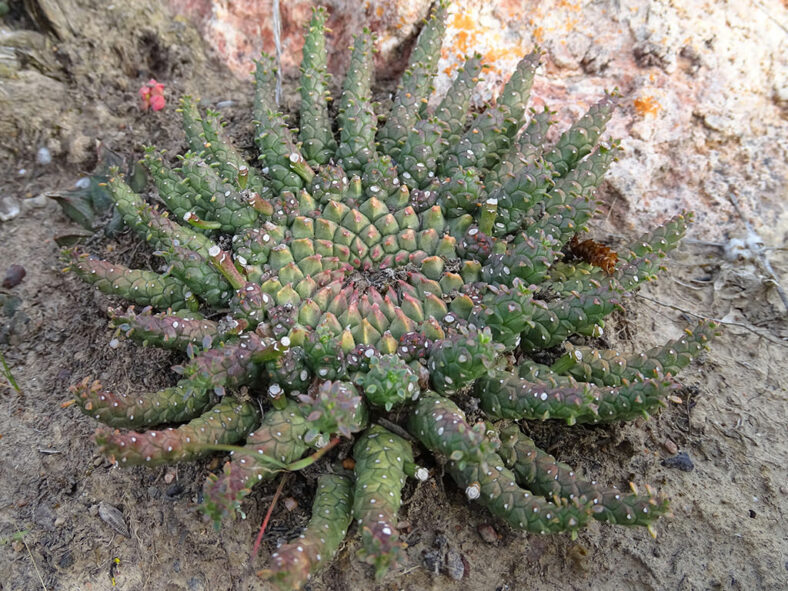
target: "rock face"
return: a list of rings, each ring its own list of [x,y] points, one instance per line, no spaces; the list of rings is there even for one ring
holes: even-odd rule
[[[427,15],[431,2],[427,0],[402,0],[398,1],[374,0],[363,2],[356,0],[329,0],[317,3],[312,0],[280,0],[280,35],[283,68],[295,69],[300,63],[303,40],[303,29],[311,17],[311,7],[323,4],[329,11],[328,27],[332,33],[329,60],[335,68],[339,65],[344,69],[347,49],[352,43],[353,34],[367,26],[378,33],[378,49],[386,61],[402,50],[402,45],[413,39],[420,29],[420,21]],[[253,70],[252,60],[258,57],[261,50],[274,54],[275,44],[275,24],[272,15],[273,0],[238,0],[230,3],[212,0],[168,0],[175,12],[189,16],[199,24],[207,40],[216,50],[231,70],[244,76]],[[406,53],[401,68],[406,64]]]
[[[743,222],[729,196],[737,198],[742,212],[770,246],[781,246],[788,231],[788,214],[785,209],[788,138],[788,42],[785,33],[788,13],[780,0],[692,3],[604,0],[591,3],[568,0],[456,0],[452,3],[436,94],[444,92],[464,55],[479,51],[488,65],[477,99],[481,101],[497,93],[520,57],[538,44],[545,50],[544,64],[534,88],[533,106],[547,105],[556,110],[560,130],[610,89],[618,89],[622,106],[612,124],[611,135],[622,137],[625,154],[609,175],[605,198],[611,221],[624,230],[686,208],[696,211],[695,237],[718,241],[743,233]],[[274,51],[271,2],[192,0],[169,0],[172,7],[197,19],[206,37],[230,68],[244,76],[259,50]],[[334,47],[342,53],[356,30],[367,24],[378,33],[379,77],[403,64],[418,28],[414,23],[428,12],[427,0],[367,1],[360,10],[357,1],[327,0]],[[302,29],[313,3],[307,0],[281,2],[283,67],[295,73]],[[334,59],[329,65],[336,73],[345,67]]]

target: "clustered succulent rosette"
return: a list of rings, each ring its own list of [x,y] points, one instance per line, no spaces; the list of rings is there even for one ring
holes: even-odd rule
[[[145,201],[116,174],[107,185],[126,224],[154,247],[164,261],[163,272],[129,269],[72,251],[67,253],[71,270],[106,293],[121,296],[144,309],[111,310],[112,323],[121,332],[146,344],[188,351],[178,383],[154,393],[115,394],[89,378],[71,388],[82,411],[107,425],[95,437],[103,453],[123,465],[174,462],[201,456],[222,445],[244,444],[204,485],[205,511],[217,523],[238,512],[253,486],[338,438],[358,437],[353,448],[354,474],[330,469],[319,481],[312,519],[300,538],[273,553],[265,575],[284,588],[297,588],[334,554],[352,521],[361,540],[358,554],[382,576],[403,557],[396,518],[406,477],[426,478],[428,472],[414,463],[414,442],[436,454],[468,497],[517,530],[575,533],[591,519],[648,527],[667,510],[667,501],[652,490],[623,492],[584,479],[537,447],[515,421],[558,419],[569,424],[615,422],[646,416],[674,395],[676,374],[704,347],[715,326],[702,323],[677,341],[631,356],[579,345],[582,335],[597,336],[622,296],[655,276],[666,253],[677,246],[690,216],[680,214],[619,252],[615,267],[600,268],[565,256],[567,243],[585,228],[595,211],[594,192],[620,148],[600,140],[616,100],[606,95],[549,147],[544,144],[552,113],[525,108],[540,54],[536,51],[522,59],[495,104],[471,116],[471,94],[484,68],[479,55],[469,57],[436,109],[428,106],[445,26],[446,5],[439,2],[421,32],[388,113],[379,118],[371,94],[374,37],[366,30],[357,35],[339,103],[336,135],[329,115],[323,9],[315,10],[304,42],[299,129],[292,130],[274,104],[275,67],[264,55],[255,70],[254,126],[260,167],[251,164],[224,137],[218,115],[184,96],[180,109],[190,150],[175,169],[152,147],[143,158],[167,211]],[[552,366],[539,364],[530,353],[548,348],[556,352]],[[485,421],[469,422],[462,407],[479,409]]]

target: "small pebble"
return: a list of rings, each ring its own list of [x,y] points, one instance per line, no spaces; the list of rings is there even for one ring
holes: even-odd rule
[[[52,161],[52,157],[51,153],[49,149],[45,147],[41,147],[37,152],[36,156],[36,160],[39,164],[44,165],[49,165]]]
[[[180,496],[184,492],[184,488],[180,484],[176,482],[168,487],[165,494],[169,498],[174,498]]]
[[[74,564],[75,560],[73,555],[70,550],[66,550],[61,556],[58,561],[58,565],[61,569],[65,569],[69,568]]]
[[[6,196],[4,197],[0,197],[0,221],[4,222],[9,221],[19,215],[21,210],[20,203],[15,197]]]
[[[685,452],[681,452],[671,457],[666,458],[662,461],[662,465],[669,468],[681,470],[687,472],[694,470],[694,465],[688,454]]]
[[[37,209],[47,207],[52,205],[56,206],[56,202],[45,194],[40,194],[36,196],[24,199],[22,202],[23,208],[24,210]]]
[[[26,270],[22,265],[16,264],[12,264],[6,271],[5,275],[2,282],[2,288],[13,288],[21,283],[26,274]]]
[[[484,542],[489,544],[493,544],[497,543],[500,538],[499,534],[497,532],[492,525],[488,524],[482,524],[478,526],[477,531]]]
[[[91,182],[90,177],[83,177],[76,181],[75,186],[76,188],[85,189],[89,188]]]
[[[176,475],[174,471],[167,471],[164,476],[164,480],[166,484],[171,484],[175,479]]]
[[[448,550],[446,557],[446,570],[449,577],[456,581],[462,580],[465,574],[465,565],[462,556],[459,552],[452,550]]]
[[[294,510],[298,507],[298,503],[295,498],[291,497],[287,497],[283,499],[283,503],[288,512],[292,512]]]
[[[663,447],[672,455],[676,455],[678,452],[678,447],[672,440],[668,439],[663,442]]]
[[[424,551],[422,559],[425,569],[429,572],[435,575],[439,574],[441,561],[441,551],[434,549]]]

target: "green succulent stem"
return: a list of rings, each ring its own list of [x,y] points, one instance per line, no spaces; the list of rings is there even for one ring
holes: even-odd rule
[[[153,465],[194,459],[204,455],[210,451],[209,444],[233,443],[242,439],[259,423],[259,412],[255,403],[241,402],[231,397],[226,397],[210,411],[177,428],[169,428],[157,431],[151,430],[143,432],[127,431],[128,432],[102,430],[98,432],[95,438],[101,452],[116,459],[122,465],[148,464]]]
[[[465,489],[469,500],[476,500],[513,527],[537,533],[567,531],[575,536],[578,529],[585,525],[591,509],[575,500],[550,503],[520,488],[515,481],[515,475],[505,467],[502,458],[492,450],[491,442],[486,441],[481,429],[469,425],[463,412],[450,400],[434,395],[427,395],[420,400],[411,417],[408,428],[424,445],[448,458],[448,469],[454,480]]]
[[[377,425],[373,425],[359,439],[354,447],[355,471],[356,479],[353,514],[358,523],[361,532],[362,548],[359,555],[366,562],[374,565],[377,579],[382,578],[390,568],[397,564],[403,545],[399,538],[397,527],[397,513],[401,504],[401,491],[405,481],[404,463],[413,463],[412,451],[409,442]]]
[[[602,487],[594,481],[581,479],[571,467],[538,448],[532,440],[522,433],[517,425],[512,425],[500,431],[501,447],[499,452],[507,467],[512,469],[519,483],[535,493],[548,498],[578,499],[583,503],[590,504],[592,508],[592,515],[595,519],[615,524],[632,526],[638,525],[647,527],[650,533],[655,534],[652,523],[668,511],[667,499],[658,495],[647,486],[645,495],[635,492],[627,494],[613,487]]]
[[[271,556],[271,567],[258,573],[262,578],[270,580],[282,590],[299,589],[306,583],[310,575],[333,558],[346,534],[351,521],[353,491],[351,479],[341,475],[325,474],[318,477],[316,494],[312,507],[312,517],[299,538],[278,548]]]

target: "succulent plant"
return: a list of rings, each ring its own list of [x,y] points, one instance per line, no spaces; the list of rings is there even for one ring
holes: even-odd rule
[[[568,243],[585,229],[595,212],[595,191],[620,148],[616,142],[599,142],[617,99],[606,95],[551,145],[545,141],[552,113],[525,108],[539,57],[538,51],[522,59],[495,104],[471,116],[470,97],[483,68],[479,55],[469,57],[444,98],[430,107],[447,6],[439,2],[422,30],[388,113],[381,120],[371,94],[374,37],[366,29],[356,37],[333,131],[329,113],[323,9],[314,10],[304,46],[299,130],[291,130],[273,100],[275,69],[271,58],[262,56],[255,71],[254,126],[259,168],[225,140],[218,115],[184,96],[180,109],[190,150],[175,169],[152,147],[143,158],[169,215],[131,190],[118,173],[108,179],[108,190],[124,222],[157,250],[164,262],[165,272],[129,269],[73,251],[66,252],[71,270],[100,289],[145,308],[110,311],[112,324],[122,333],[145,344],[187,351],[177,384],[154,393],[114,394],[89,377],[71,388],[82,411],[107,425],[95,436],[102,452],[122,465],[174,462],[201,456],[229,444],[244,444],[204,485],[205,511],[217,524],[242,511],[242,502],[254,485],[300,465],[297,460],[337,438],[354,438],[354,474],[328,466],[316,493],[313,517],[300,539],[278,550],[264,574],[284,588],[299,588],[316,568],[331,560],[353,517],[361,539],[359,555],[382,577],[402,556],[396,518],[406,477],[428,477],[414,462],[414,449],[435,452],[465,494],[514,528],[534,532],[576,532],[592,518],[616,524],[648,526],[667,511],[667,501],[652,490],[623,492],[584,480],[533,443],[514,420],[562,420],[568,424],[617,422],[647,416],[675,394],[674,376],[703,348],[716,327],[704,323],[664,346],[629,356],[581,345],[584,337],[597,336],[623,295],[656,276],[665,254],[678,245],[690,216],[682,213],[618,252],[573,256]],[[589,241],[579,251],[595,251]]]

